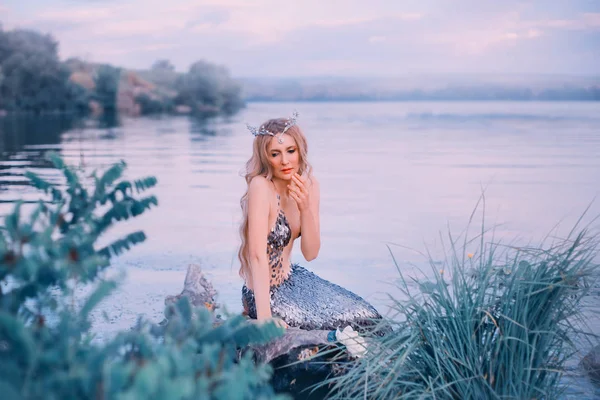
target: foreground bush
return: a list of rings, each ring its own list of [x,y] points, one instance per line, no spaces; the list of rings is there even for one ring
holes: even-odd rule
[[[131,182],[120,179],[126,167],[124,163],[112,166],[101,176],[86,178],[78,171],[65,165],[60,157],[51,154],[50,159],[64,177],[65,184],[57,184],[28,173],[31,183],[51,197],[51,203],[41,201],[26,217],[19,203],[6,218],[0,237],[0,398],[9,399],[248,399],[276,397],[269,383],[271,371],[268,366],[256,366],[249,355],[239,357],[239,350],[251,343],[264,343],[279,334],[279,329],[273,325],[258,326],[246,323],[242,316],[230,318],[214,329],[212,316],[207,310],[194,310],[185,296],[170,308],[168,323],[161,327],[141,320],[136,327],[101,344],[92,342],[90,315],[100,301],[114,290],[117,282],[104,278],[102,271],[109,266],[109,258],[145,240],[144,232],[134,232],[103,247],[98,247],[98,240],[117,222],[141,215],[157,204],[155,196],[140,197],[142,193],[156,184],[154,177]],[[88,283],[95,288],[78,306],[73,301],[75,288]]]
[[[560,379],[564,371],[565,361],[575,350],[570,340],[577,331],[576,322],[580,301],[586,293],[598,248],[596,238],[587,236],[584,232],[545,249],[527,248],[508,248],[486,241],[482,232],[479,253],[466,254],[467,241],[461,252],[453,240],[450,254],[441,266],[432,262],[434,281],[401,279],[400,289],[407,301],[394,300],[394,307],[400,317],[395,331],[383,338],[373,338],[367,354],[348,374],[325,382],[335,386],[335,398],[412,399],[556,399],[561,393]]]

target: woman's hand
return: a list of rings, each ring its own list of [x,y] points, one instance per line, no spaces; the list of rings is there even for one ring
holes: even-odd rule
[[[270,322],[272,322],[277,326],[281,328],[285,329],[289,328],[288,324],[283,320],[280,318],[276,317],[266,318],[268,319],[259,320],[253,319],[249,322],[261,325]]]
[[[275,317],[274,317],[270,320],[275,323],[275,325],[281,328],[285,329],[289,328],[289,325],[283,320],[279,318]]]
[[[293,198],[301,212],[309,208],[310,203],[309,200],[309,191],[305,184],[305,180],[299,174],[295,173],[293,174],[291,183],[287,186],[289,191],[290,196]]]

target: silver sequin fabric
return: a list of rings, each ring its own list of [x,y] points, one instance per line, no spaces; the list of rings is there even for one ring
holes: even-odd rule
[[[342,329],[349,325],[357,329],[368,326],[372,326],[374,321],[382,318],[375,308],[359,296],[339,286],[321,278],[299,265],[295,264],[291,267],[291,275],[279,285],[270,288],[270,301],[272,314],[282,319],[290,326],[310,330],[314,329],[333,330],[338,328]],[[250,318],[256,319],[256,308],[253,292],[244,285],[242,289],[242,299],[245,311]]]
[[[288,245],[291,239],[291,230],[286,217],[282,210],[280,210],[274,226],[268,235],[267,240],[267,253],[270,270],[270,286],[278,285],[284,280],[283,269],[283,260],[282,256],[284,248]]]
[[[282,261],[283,251],[291,239],[291,230],[286,217],[280,207],[280,197],[277,195],[278,215],[275,224],[269,233],[267,239],[267,253],[270,271],[270,302],[272,315],[282,318],[289,326],[310,330],[314,329],[333,330],[338,328],[342,329],[349,325],[356,329],[373,325],[374,320],[382,319],[380,314],[367,302],[357,295],[339,286],[321,278],[299,265],[291,265],[289,277],[284,276]],[[254,294],[245,284],[242,289],[242,300],[245,314],[256,320],[257,315]]]

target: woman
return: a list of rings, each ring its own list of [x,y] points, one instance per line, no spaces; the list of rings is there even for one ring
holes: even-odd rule
[[[307,158],[307,142],[296,122],[297,113],[291,118],[268,119],[259,129],[248,127],[254,136],[253,153],[247,164],[245,178],[248,185],[247,191],[241,199],[243,220],[240,231],[242,241],[238,256],[241,262],[240,275],[246,280],[241,292],[245,312],[249,317],[260,321],[272,319],[282,327],[291,326],[307,329],[319,329],[332,330],[349,326],[356,328],[372,324],[373,320],[382,318],[375,309],[360,297],[339,286],[322,279],[299,265],[290,263],[291,250],[296,239],[300,238],[302,255],[308,262],[316,258],[320,248],[319,201],[319,183],[312,173]]]

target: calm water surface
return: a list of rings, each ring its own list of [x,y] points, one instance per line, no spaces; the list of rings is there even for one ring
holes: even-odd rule
[[[77,126],[50,116],[40,120],[0,121],[0,214],[6,214],[16,199],[34,200],[40,196],[27,185],[23,173],[27,168],[54,179],[41,157],[46,150],[58,150],[69,162],[89,169],[102,168],[122,159],[129,163],[127,177],[157,176],[159,183],[153,193],[159,197],[159,207],[112,232],[114,237],[142,228],[150,239],[114,263],[128,274],[120,292],[102,306],[110,320],[97,320],[97,326],[104,335],[130,326],[138,313],[160,321],[165,295],[179,293],[188,262],[201,263],[219,292],[220,300],[231,311],[241,310],[237,259],[239,199],[246,187],[240,173],[250,155],[252,138],[244,123],[258,125],[269,117],[290,115],[295,108],[300,114],[299,122],[308,139],[310,160],[321,183],[321,213],[322,247],[319,258],[307,264],[303,259],[297,242],[293,258],[316,273],[362,295],[385,312],[386,292],[396,293],[392,284],[399,278],[388,245],[401,268],[409,275],[426,266],[426,261],[418,252],[428,249],[436,259],[443,257],[443,243],[449,231],[458,236],[464,230],[481,194],[485,191],[485,226],[495,227],[495,239],[510,243],[538,242],[550,232],[557,236],[565,235],[591,202],[588,220],[600,213],[600,202],[591,203],[600,192],[600,103],[524,103],[518,102],[440,103],[254,103],[231,119],[201,123],[185,117],[125,119],[120,126],[104,128],[90,124]],[[481,227],[481,211],[470,229],[473,234]],[[597,328],[600,324],[592,318],[592,327]]]

